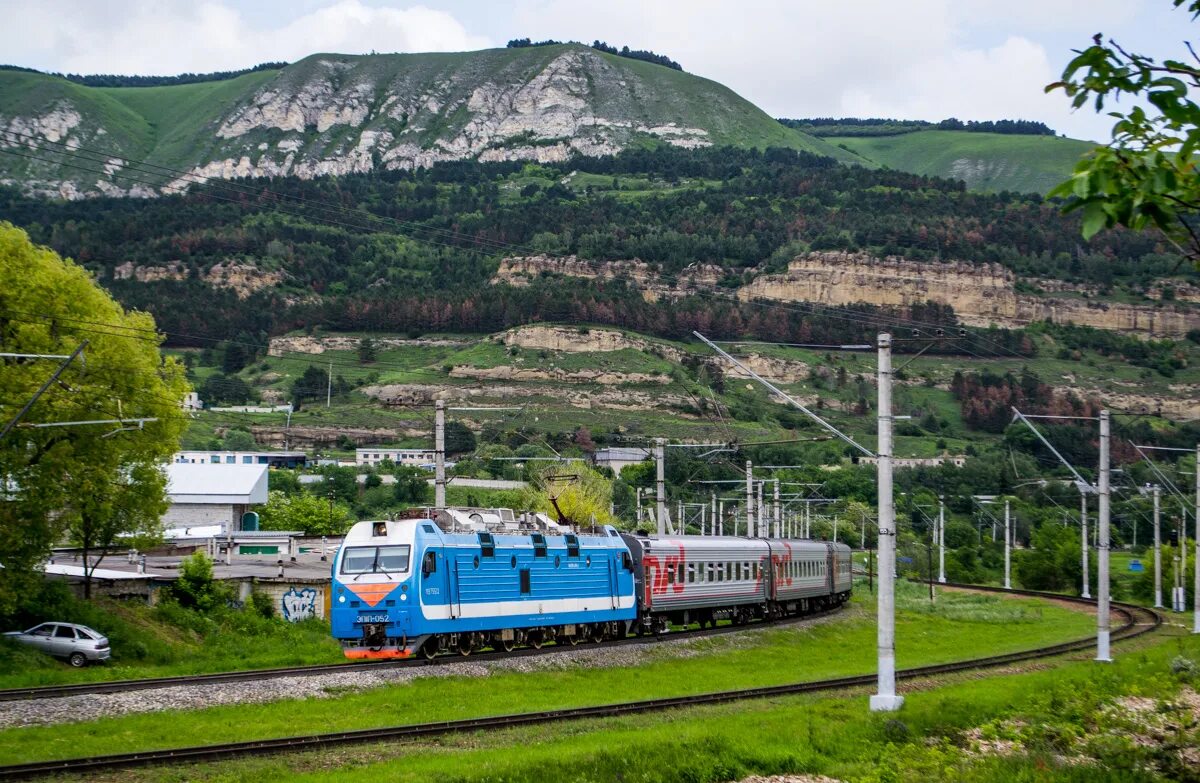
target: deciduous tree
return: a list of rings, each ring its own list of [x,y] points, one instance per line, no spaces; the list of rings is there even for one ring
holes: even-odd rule
[[[164,507],[164,479],[160,467],[176,449],[186,420],[180,404],[189,387],[182,364],[159,353],[161,338],[150,315],[122,309],[80,266],[30,242],[25,232],[0,222],[0,343],[8,352],[56,355],[69,354],[86,340],[83,358],[72,362],[0,443],[0,609],[11,606],[17,593],[29,586],[52,547],[69,534],[87,548],[105,546],[126,535],[153,534]],[[0,376],[0,419],[8,423],[53,373],[59,360],[5,359]],[[90,420],[122,420],[129,423],[43,427],[31,426]]]

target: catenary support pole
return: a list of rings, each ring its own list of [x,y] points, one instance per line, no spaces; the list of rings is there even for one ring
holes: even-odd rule
[[[754,496],[755,490],[754,485],[752,461],[746,460],[746,501],[747,537],[751,538],[756,537],[754,517]]]
[[[1102,409],[1100,416],[1099,478],[1098,485],[1099,500],[1097,556],[1098,560],[1097,613],[1097,661],[1108,662],[1112,660],[1110,652],[1110,617],[1109,550],[1110,499],[1110,449],[1111,431],[1110,412]]]
[[[711,492],[711,509],[710,514],[711,518],[710,531],[710,535],[720,535],[718,532],[719,523],[718,508],[718,504],[715,492]]]
[[[1163,608],[1162,597],[1161,550],[1161,487],[1156,484],[1153,488],[1153,518],[1154,528],[1153,532],[1154,542],[1153,562],[1154,572],[1154,608]]]
[[[445,509],[446,505],[445,443],[445,401],[438,398],[435,402],[435,508],[439,510]]]
[[[877,693],[870,697],[870,711],[896,711],[903,705],[903,697],[895,693],[895,640],[894,567],[896,530],[892,468],[891,351],[891,334],[881,333],[878,338],[878,364],[877,469],[879,542],[877,624]]]
[[[724,506],[724,501],[718,501],[718,510],[717,514],[718,524],[718,536],[724,536],[724,521],[725,517]]]
[[[327,408],[331,406],[332,377],[333,364],[329,362],[327,381]]]
[[[765,481],[759,481],[757,486],[756,515],[757,537],[769,538],[769,517],[763,513],[764,505],[764,489]]]
[[[1196,449],[1196,473],[1195,488],[1196,492],[1195,503],[1195,525],[1194,544],[1195,548],[1193,560],[1194,564],[1193,605],[1193,634],[1200,634],[1200,443]]]
[[[1004,531],[1004,589],[1011,589],[1011,541],[1010,500],[1006,497],[1005,502]]]
[[[656,465],[656,528],[658,535],[666,535],[666,522],[665,475],[665,452],[664,439],[658,438],[655,442],[654,452]]]
[[[939,583],[946,583],[945,562],[945,529],[944,498],[939,495],[938,537],[939,555],[939,574],[938,579]]]
[[[1081,503],[1081,541],[1082,575],[1082,590],[1081,597],[1086,598],[1091,598],[1090,587],[1090,572],[1089,553],[1090,543],[1088,533],[1087,506],[1087,495],[1085,486],[1080,485]]]
[[[773,535],[777,539],[782,537],[781,521],[780,488],[780,481],[775,478],[773,490],[773,524],[774,528]]]

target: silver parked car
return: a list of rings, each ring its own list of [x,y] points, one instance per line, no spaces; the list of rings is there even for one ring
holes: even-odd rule
[[[108,660],[111,653],[108,639],[102,634],[86,626],[66,623],[44,623],[23,632],[6,632],[5,636],[18,642],[32,646],[55,657],[64,658],[74,667],[84,667],[88,662]]]

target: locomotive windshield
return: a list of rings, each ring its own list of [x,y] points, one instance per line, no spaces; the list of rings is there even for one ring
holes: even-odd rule
[[[409,545],[391,545],[387,546],[348,547],[343,553],[341,573],[349,574],[404,572],[408,570],[410,551]]]

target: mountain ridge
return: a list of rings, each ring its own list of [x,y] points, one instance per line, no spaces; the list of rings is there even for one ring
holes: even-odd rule
[[[54,76],[0,70],[0,148],[15,153],[0,159],[0,181],[40,195],[73,198],[95,195],[151,196],[182,189],[197,178],[318,176],[425,167],[441,162],[467,159],[561,161],[573,155],[605,155],[644,145],[786,147],[858,163],[858,156],[802,132],[785,127],[723,85],[698,76],[572,44],[453,53],[377,55],[314,54],[282,69],[255,71],[226,80],[153,87],[86,87]],[[64,145],[83,150],[103,150],[109,158],[82,164],[66,158]],[[188,174],[174,177],[133,166],[130,160]]]

